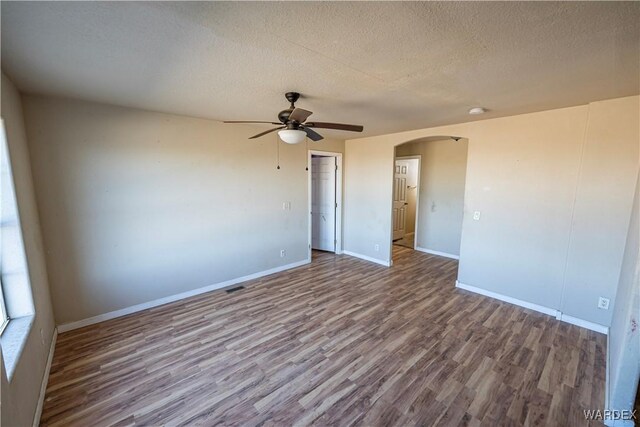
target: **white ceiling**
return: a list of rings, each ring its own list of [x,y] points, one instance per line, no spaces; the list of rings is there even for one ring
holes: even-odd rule
[[[56,95],[220,120],[271,120],[288,105],[282,93],[294,89],[304,95],[297,105],[315,112],[310,120],[346,122],[365,125],[365,136],[473,120],[466,110],[475,105],[492,110],[481,119],[581,104],[596,100],[638,94],[640,74],[640,2],[529,3],[439,2],[420,3],[314,2],[253,3],[105,2],[2,2],[2,67],[23,92]],[[326,135],[347,138],[360,135],[326,131]]]

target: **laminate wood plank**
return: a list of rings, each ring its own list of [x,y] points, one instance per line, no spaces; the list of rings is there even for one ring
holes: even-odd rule
[[[245,289],[230,294],[216,291],[58,335],[40,424],[58,426],[220,425],[231,426],[335,425],[344,426],[428,425],[459,426],[577,425],[586,424],[581,410],[603,408],[607,337],[529,310],[455,288],[457,261],[394,246],[394,266],[387,268],[349,257],[314,251],[312,264],[244,283]]]

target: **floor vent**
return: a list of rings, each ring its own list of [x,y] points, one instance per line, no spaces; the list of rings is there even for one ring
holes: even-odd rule
[[[231,288],[226,290],[227,293],[231,293],[244,289],[244,286],[239,286],[237,287]]]

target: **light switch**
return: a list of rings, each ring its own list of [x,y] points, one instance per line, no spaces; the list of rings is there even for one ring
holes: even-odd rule
[[[480,220],[480,218],[481,212],[479,211],[475,211],[473,215],[473,219],[476,221]]]

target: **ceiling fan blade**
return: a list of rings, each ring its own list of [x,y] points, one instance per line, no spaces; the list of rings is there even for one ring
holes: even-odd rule
[[[363,126],[361,125],[343,124],[339,123],[317,122],[311,122],[305,124],[305,126],[318,128],[333,129],[356,132],[363,132]]]
[[[249,138],[250,139],[254,139],[262,136],[272,132],[278,130],[285,128],[285,126],[280,126],[282,127],[277,127],[260,133]]]
[[[261,123],[270,124],[279,125],[282,123],[278,122],[260,121],[223,121],[223,123]]]
[[[299,108],[295,108],[289,116],[288,120],[292,121],[296,121],[299,123],[303,123],[312,113],[312,112]]]
[[[310,128],[302,127],[302,128],[306,133],[309,138],[315,142],[323,139],[323,137],[319,134]]]

